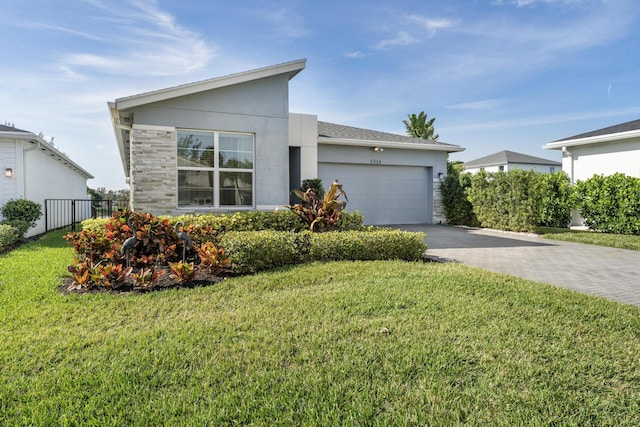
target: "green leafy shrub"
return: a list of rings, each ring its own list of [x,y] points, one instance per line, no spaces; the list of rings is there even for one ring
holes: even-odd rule
[[[16,242],[20,239],[19,231],[11,225],[7,224],[0,224],[0,248],[6,247]]]
[[[289,264],[319,260],[379,260],[392,259],[415,260],[421,259],[426,249],[424,242],[425,234],[397,230],[377,229],[373,231],[356,231],[317,233],[304,232],[300,233],[280,232],[271,230],[255,232],[231,232],[223,236],[220,243],[230,257],[233,271],[237,273],[251,273]]]
[[[425,234],[423,233],[381,229],[374,231],[351,231],[347,232],[315,234],[311,236],[311,248],[308,257],[313,260],[385,260],[398,259],[412,261],[421,259],[426,250],[426,246],[424,242]]]
[[[215,240],[220,235],[232,231],[249,231],[270,230],[299,232],[307,229],[305,223],[295,214],[287,209],[272,211],[251,211],[226,214],[185,215],[173,217],[163,216],[159,219],[168,219],[170,226],[181,221],[197,228],[204,229],[208,227],[217,233],[210,237]],[[342,211],[334,229],[341,231],[348,230],[361,230],[366,229],[363,225],[364,216],[357,211],[351,212]],[[88,219],[82,222],[82,229],[86,231],[97,231],[103,229],[110,219]]]
[[[232,270],[237,273],[251,273],[289,264],[300,262],[300,255],[296,243],[299,233],[269,230],[249,231],[230,232],[223,235],[220,240],[220,244],[224,249],[226,254],[230,257]]]
[[[505,230],[529,232],[534,231],[538,221],[540,211],[541,197],[539,190],[539,173],[534,171],[517,169],[507,172],[489,173],[481,171],[474,175],[471,180],[471,186],[468,191],[468,197],[473,206],[473,211],[482,227],[492,228]]]
[[[640,235],[640,178],[631,177],[620,173],[609,176],[595,175],[585,181],[578,181],[575,187],[575,196],[580,213],[586,224],[590,229],[611,233]]]
[[[559,171],[560,172],[542,174],[539,176],[540,206],[540,211],[538,225],[559,228],[565,228],[569,226],[571,222],[571,212],[573,208],[573,189],[570,183],[570,179],[566,173]]]
[[[36,225],[36,221],[42,217],[42,209],[41,204],[29,200],[21,199],[12,199],[5,203],[5,204],[0,210],[3,219],[2,223],[9,224],[15,227],[18,231],[21,239],[28,230]]]
[[[479,223],[473,211],[473,207],[467,196],[467,191],[471,186],[471,174],[467,173],[462,174],[448,161],[447,168],[447,174],[441,185],[441,189],[446,220],[448,224],[457,225],[478,226]]]

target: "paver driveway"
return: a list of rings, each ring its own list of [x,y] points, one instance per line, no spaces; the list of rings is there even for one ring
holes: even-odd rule
[[[635,251],[544,239],[536,235],[440,225],[403,225],[399,228],[410,231],[422,231],[426,233],[427,253],[431,257],[455,261],[493,271],[551,284],[629,304],[640,306],[640,251]]]

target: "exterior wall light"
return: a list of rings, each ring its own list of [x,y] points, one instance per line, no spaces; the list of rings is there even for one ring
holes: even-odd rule
[[[445,175],[441,172],[439,172],[438,174],[438,178],[441,182],[443,180],[444,176]]]
[[[12,168],[6,168],[5,171],[5,176],[7,177],[11,177],[13,176],[13,172]]]
[[[373,151],[376,152],[382,152],[384,151],[382,147],[379,147],[377,146],[373,148]]]

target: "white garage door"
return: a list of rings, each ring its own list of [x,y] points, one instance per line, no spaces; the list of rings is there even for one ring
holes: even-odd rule
[[[357,210],[364,215],[365,224],[383,225],[392,224],[418,224],[431,222],[432,216],[432,187],[430,175],[430,168],[409,166],[369,165],[326,163],[319,163],[318,172],[326,191],[334,180],[338,179],[350,199],[346,211],[353,211]]]

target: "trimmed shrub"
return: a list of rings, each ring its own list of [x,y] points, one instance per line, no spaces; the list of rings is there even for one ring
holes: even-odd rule
[[[249,231],[228,232],[221,237],[220,244],[224,249],[226,254],[230,257],[233,271],[237,273],[251,273],[289,264],[299,262],[300,258],[298,247],[296,243],[297,233],[269,230]]]
[[[397,230],[377,229],[373,231],[356,231],[317,233],[306,232],[296,233],[269,230],[254,232],[230,232],[221,237],[220,244],[231,259],[232,270],[237,273],[251,273],[293,263],[321,260],[376,260],[399,259],[412,261],[421,259],[426,249],[424,233],[409,232]]]
[[[571,222],[571,212],[573,208],[573,204],[572,189],[568,175],[560,170],[559,172],[542,174],[539,176],[540,205],[540,211],[538,225],[559,228],[567,228]]]
[[[16,228],[8,224],[0,224],[0,248],[6,247],[16,242],[20,239],[20,234]]]
[[[0,209],[0,213],[3,218],[3,223],[13,225],[20,233],[21,238],[28,230],[36,225],[36,221],[42,216],[42,207],[39,203],[23,199],[12,199],[5,203],[5,205]],[[26,222],[27,226],[25,230],[24,222]]]
[[[353,231],[337,233],[320,233],[311,235],[311,244],[309,256],[313,260],[385,260],[398,259],[410,261],[420,260],[427,249],[424,241],[425,233],[382,229],[374,231]]]
[[[580,213],[586,224],[590,229],[611,233],[640,235],[640,178],[631,177],[620,173],[609,176],[596,175],[585,181],[578,181],[575,187],[575,196]]]
[[[270,230],[300,232],[308,228],[297,215],[286,209],[274,211],[251,211],[226,214],[185,215],[173,217],[161,217],[169,220],[172,225],[181,221],[185,224],[200,227],[209,227],[214,230],[220,235],[232,231],[249,231]],[[364,230],[363,222],[364,216],[358,212],[346,212],[342,211],[335,228],[340,231],[349,230]],[[89,219],[82,222],[82,230],[95,231],[103,229],[110,219]]]
[[[11,220],[3,220],[0,224],[2,224],[10,226],[16,230],[18,234],[18,239],[23,238],[27,231],[31,228],[28,222],[24,220],[18,219]]]

